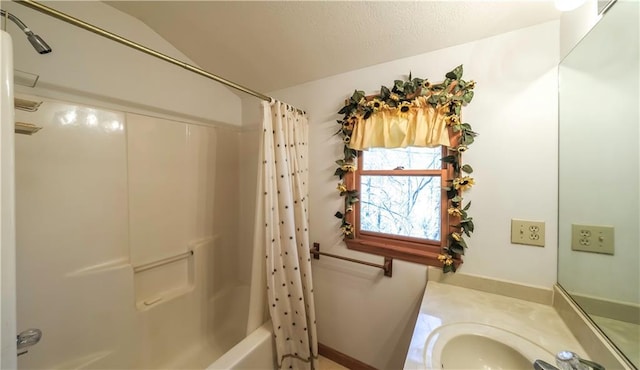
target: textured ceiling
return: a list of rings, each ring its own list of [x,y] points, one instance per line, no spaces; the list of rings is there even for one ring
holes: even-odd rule
[[[141,20],[199,65],[203,69],[258,91],[267,92],[344,72],[483,38],[516,29],[559,18],[552,1],[476,1],[393,1],[389,2],[339,1],[115,1],[108,4]]]

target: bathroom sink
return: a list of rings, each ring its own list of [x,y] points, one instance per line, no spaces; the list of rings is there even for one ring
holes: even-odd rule
[[[519,352],[507,345],[489,338],[477,335],[461,335],[452,339],[444,346],[441,356],[442,369],[527,369],[532,367],[531,362]]]
[[[538,358],[551,363],[554,363],[554,355],[548,350],[521,335],[498,327],[476,323],[457,323],[442,326],[434,330],[428,338],[425,347],[425,362],[429,369],[482,369],[487,370],[496,369],[532,369],[533,362]]]

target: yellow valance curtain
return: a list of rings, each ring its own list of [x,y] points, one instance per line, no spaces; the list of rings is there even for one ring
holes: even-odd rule
[[[448,105],[441,105],[433,106],[427,103],[426,97],[417,97],[404,112],[399,108],[382,107],[365,119],[361,116],[352,117],[353,131],[348,144],[349,149],[364,150],[371,148],[402,148],[410,146],[421,147],[451,146],[447,122]]]

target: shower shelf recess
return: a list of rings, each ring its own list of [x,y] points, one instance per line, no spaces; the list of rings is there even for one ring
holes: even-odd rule
[[[31,135],[38,132],[38,131],[42,129],[42,127],[33,124],[21,122],[15,122],[15,127],[14,132],[18,134]]]
[[[14,108],[20,110],[28,112],[36,112],[39,108],[43,101],[36,101],[25,99],[18,98],[14,98]],[[15,122],[15,127],[14,131],[18,134],[31,135],[37,132],[43,128],[34,124],[21,122]]]
[[[16,98],[14,98],[14,105],[15,109],[17,109],[29,112],[33,112],[37,111],[42,103],[42,101],[34,101],[26,99]]]
[[[141,311],[149,309],[159,304],[169,301],[193,290],[194,288],[194,250],[188,250],[188,251],[147,263],[133,267],[135,288],[136,306]]]

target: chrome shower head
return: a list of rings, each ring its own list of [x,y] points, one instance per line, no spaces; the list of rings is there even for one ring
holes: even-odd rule
[[[39,36],[35,34],[17,17],[11,13],[7,12],[0,8],[0,16],[6,16],[18,26],[26,35],[29,41],[37,52],[40,54],[46,54],[51,52],[52,50],[46,42]]]
[[[27,37],[30,42],[36,51],[40,54],[46,54],[51,52],[52,50],[48,44],[38,35],[34,34],[31,31],[31,34],[27,34]]]

